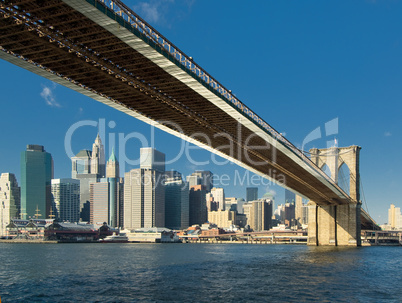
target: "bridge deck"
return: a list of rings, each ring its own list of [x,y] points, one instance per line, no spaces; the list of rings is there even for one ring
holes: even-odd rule
[[[280,182],[285,181],[285,187],[291,188],[320,205],[333,204],[345,204],[353,202],[338,186],[329,180],[310,162],[295,153],[285,144],[276,140],[223,98],[209,88],[199,79],[190,74],[168,53],[149,42],[145,36],[120,20],[117,14],[96,1],[71,0],[64,2],[60,0],[37,1],[33,0],[2,0],[0,10],[0,57],[76,90],[97,100],[149,122],[156,121],[158,127],[189,140],[234,161],[240,165],[262,175]]]

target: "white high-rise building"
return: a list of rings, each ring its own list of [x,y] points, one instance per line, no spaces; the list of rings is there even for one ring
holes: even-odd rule
[[[165,154],[153,148],[148,147],[146,148],[141,148],[140,151],[140,168],[145,169],[151,169],[156,170],[160,172],[165,172]]]
[[[18,185],[15,175],[11,173],[2,173],[0,177],[0,236],[4,236],[6,232],[6,226],[10,223],[12,219],[20,217],[20,188]]]
[[[225,210],[225,200],[224,189],[222,188],[215,188],[215,187],[211,189],[211,195],[213,196],[214,200],[214,201],[218,203],[218,209],[223,210]]]
[[[397,230],[402,229],[402,218],[401,211],[400,207],[395,207],[395,205],[393,204],[391,204],[389,209],[388,212],[388,225],[392,228],[390,229]]]
[[[129,172],[125,173],[124,200],[124,227],[127,229],[136,229],[146,227],[165,227],[165,187],[163,183],[163,173],[152,169],[141,169],[134,169]]]
[[[247,224],[255,231],[259,231],[268,230],[272,228],[272,207],[273,201],[269,199],[258,199],[260,200],[252,201],[248,202],[243,205],[244,213],[247,219]]]
[[[189,184],[190,188],[197,185],[203,185],[206,191],[210,192],[213,186],[213,173],[209,171],[201,171],[197,170],[189,176],[188,175],[186,181],[190,183]]]
[[[53,216],[59,220],[64,221],[75,222],[79,222],[80,208],[80,181],[75,179],[70,179],[67,178],[63,179],[51,179],[52,204],[52,208]]]
[[[112,150],[112,153],[106,165],[106,178],[102,178],[97,182],[90,184],[90,223],[101,224],[105,222],[112,227],[123,227],[123,192],[124,182],[123,178],[119,178],[119,163],[115,155],[114,150]]]
[[[165,187],[164,183],[165,171],[165,154],[152,148],[140,148],[140,168],[132,170],[125,174],[124,201],[124,227],[127,229],[133,229],[155,227],[165,227]]]
[[[106,173],[105,156],[104,147],[101,140],[100,136],[98,134],[93,145],[91,157],[91,173],[93,174],[97,174],[101,178],[105,177]]]
[[[80,218],[84,221],[90,221],[90,184],[99,182],[100,179],[105,177],[106,173],[105,158],[104,148],[100,136],[98,134],[93,144],[92,151],[88,150],[82,150],[75,156],[71,158],[72,164],[72,178],[80,180]]]

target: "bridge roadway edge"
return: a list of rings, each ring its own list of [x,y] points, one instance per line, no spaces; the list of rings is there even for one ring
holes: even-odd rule
[[[150,60],[177,79],[203,96],[210,102],[224,111],[250,130],[265,140],[270,144],[282,152],[296,163],[307,171],[334,192],[337,196],[344,196],[343,192],[329,182],[308,163],[293,152],[288,147],[284,145],[258,126],[246,116],[240,113],[238,109],[233,106],[231,102],[218,95],[209,88],[204,85],[192,75],[191,75],[180,65],[174,63],[164,55],[141,38],[141,34],[136,35],[131,31],[124,27],[125,21],[119,15],[115,14],[115,21],[109,17],[108,21],[103,24],[98,21],[103,20],[102,16],[107,15],[92,3],[98,3],[94,0],[87,0],[83,1],[77,0],[61,0],[66,4],[78,11],[88,18],[95,22]],[[277,180],[257,170],[250,166],[244,164],[236,159],[218,151],[206,145],[183,134],[172,131],[166,131],[169,133],[182,138],[192,143],[233,162],[242,167],[277,184]],[[297,192],[297,190],[287,187],[286,184],[279,184],[280,186]],[[302,194],[298,192],[302,197],[309,198]],[[150,123],[158,127],[155,122]],[[120,19],[120,22],[116,21]],[[244,118],[247,118],[246,122]]]

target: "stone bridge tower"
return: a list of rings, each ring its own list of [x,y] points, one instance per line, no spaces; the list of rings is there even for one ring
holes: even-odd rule
[[[330,171],[332,180],[338,185],[338,177],[340,168],[344,163],[348,166],[350,173],[349,195],[351,199],[350,204],[318,206],[312,201],[309,202],[309,212],[308,245],[347,245],[360,246],[361,242],[361,221],[360,217],[361,213],[360,188],[359,157],[361,147],[357,146],[351,146],[349,147],[334,147],[323,149],[311,149],[310,152],[312,162],[317,165],[321,170],[326,164]]]

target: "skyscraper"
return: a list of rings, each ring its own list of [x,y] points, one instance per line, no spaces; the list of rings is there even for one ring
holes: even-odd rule
[[[207,192],[204,185],[195,185],[190,188],[189,203],[189,226],[197,224],[200,225],[207,221],[207,213],[206,196]]]
[[[246,190],[246,202],[254,201],[258,199],[258,188],[256,187],[247,187]]]
[[[11,173],[2,173],[0,177],[0,236],[5,236],[6,227],[11,221],[11,219],[20,218],[20,189],[17,182],[15,175]]]
[[[303,217],[302,210],[303,204],[302,197],[299,195],[295,195],[295,218],[299,224],[302,224],[302,215]]]
[[[291,203],[285,203],[284,220],[285,225],[290,227],[291,226],[295,223],[293,221],[295,218],[295,203],[293,202]]]
[[[109,224],[109,183],[104,178],[99,182],[90,184],[90,217],[89,222],[93,224],[101,224],[105,222]]]
[[[81,150],[76,156],[71,158],[72,162],[72,179],[76,179],[78,175],[87,175],[91,173],[91,160],[92,152],[89,150]]]
[[[42,219],[49,218],[51,206],[51,180],[53,177],[53,160],[51,154],[45,151],[44,147],[39,145],[27,145],[27,149],[21,153],[21,211],[23,219],[38,217]]]
[[[123,191],[124,183],[123,178],[120,178],[119,163],[116,157],[113,148],[112,153],[107,163],[106,168],[106,173],[107,181],[109,184],[109,224],[114,227],[123,227],[123,213],[124,209],[123,205],[124,201],[123,197],[124,197]]]
[[[203,171],[197,170],[189,176],[187,176],[187,182],[189,182],[190,189],[192,186],[199,185],[203,185],[206,191],[210,192],[213,186],[213,173],[209,171]]]
[[[140,151],[140,168],[147,169],[151,169],[156,170],[160,172],[165,172],[165,154],[153,148],[148,147],[146,148],[141,148]]]
[[[72,164],[72,178],[80,180],[80,218],[84,221],[90,221],[90,184],[98,182],[100,178],[105,178],[105,160],[104,149],[99,134],[98,134],[93,145],[93,151],[85,150],[81,150],[76,156],[71,158]]]
[[[134,229],[146,227],[165,227],[165,187],[163,182],[165,165],[164,161],[165,157],[163,153],[151,148],[141,148],[140,153],[140,169],[134,169],[125,174],[124,199],[124,227],[128,229]]]
[[[80,190],[79,188],[80,184],[79,180],[66,178],[64,179],[51,179],[52,204],[53,214],[59,221],[79,222],[80,207]]]
[[[393,204],[391,204],[389,209],[388,212],[388,225],[390,225],[391,229],[402,229],[402,220],[401,209]]]
[[[180,173],[176,171],[170,171],[165,173],[165,227],[172,229],[186,229],[189,225],[189,186],[188,182],[183,181]]]
[[[101,178],[98,182],[90,184],[90,223],[101,223],[105,222],[113,227],[123,227],[123,185],[124,187],[123,179],[119,177],[119,163],[116,157],[113,149],[109,159],[106,165],[106,178]]]
[[[285,203],[290,203],[295,202],[296,198],[296,194],[292,191],[288,189],[285,189]]]
[[[215,187],[211,189],[211,194],[213,197],[214,201],[218,203],[218,209],[223,210],[225,210],[225,198],[224,189],[222,188],[215,188]]]
[[[99,178],[105,177],[106,172],[105,165],[105,157],[104,148],[100,137],[99,134],[98,134],[93,144],[91,158],[91,173],[93,174],[97,174]]]
[[[259,199],[261,200],[251,201],[243,205],[244,211],[246,215],[247,219],[247,224],[255,231],[259,231],[268,230],[272,228],[272,200],[268,199]]]

